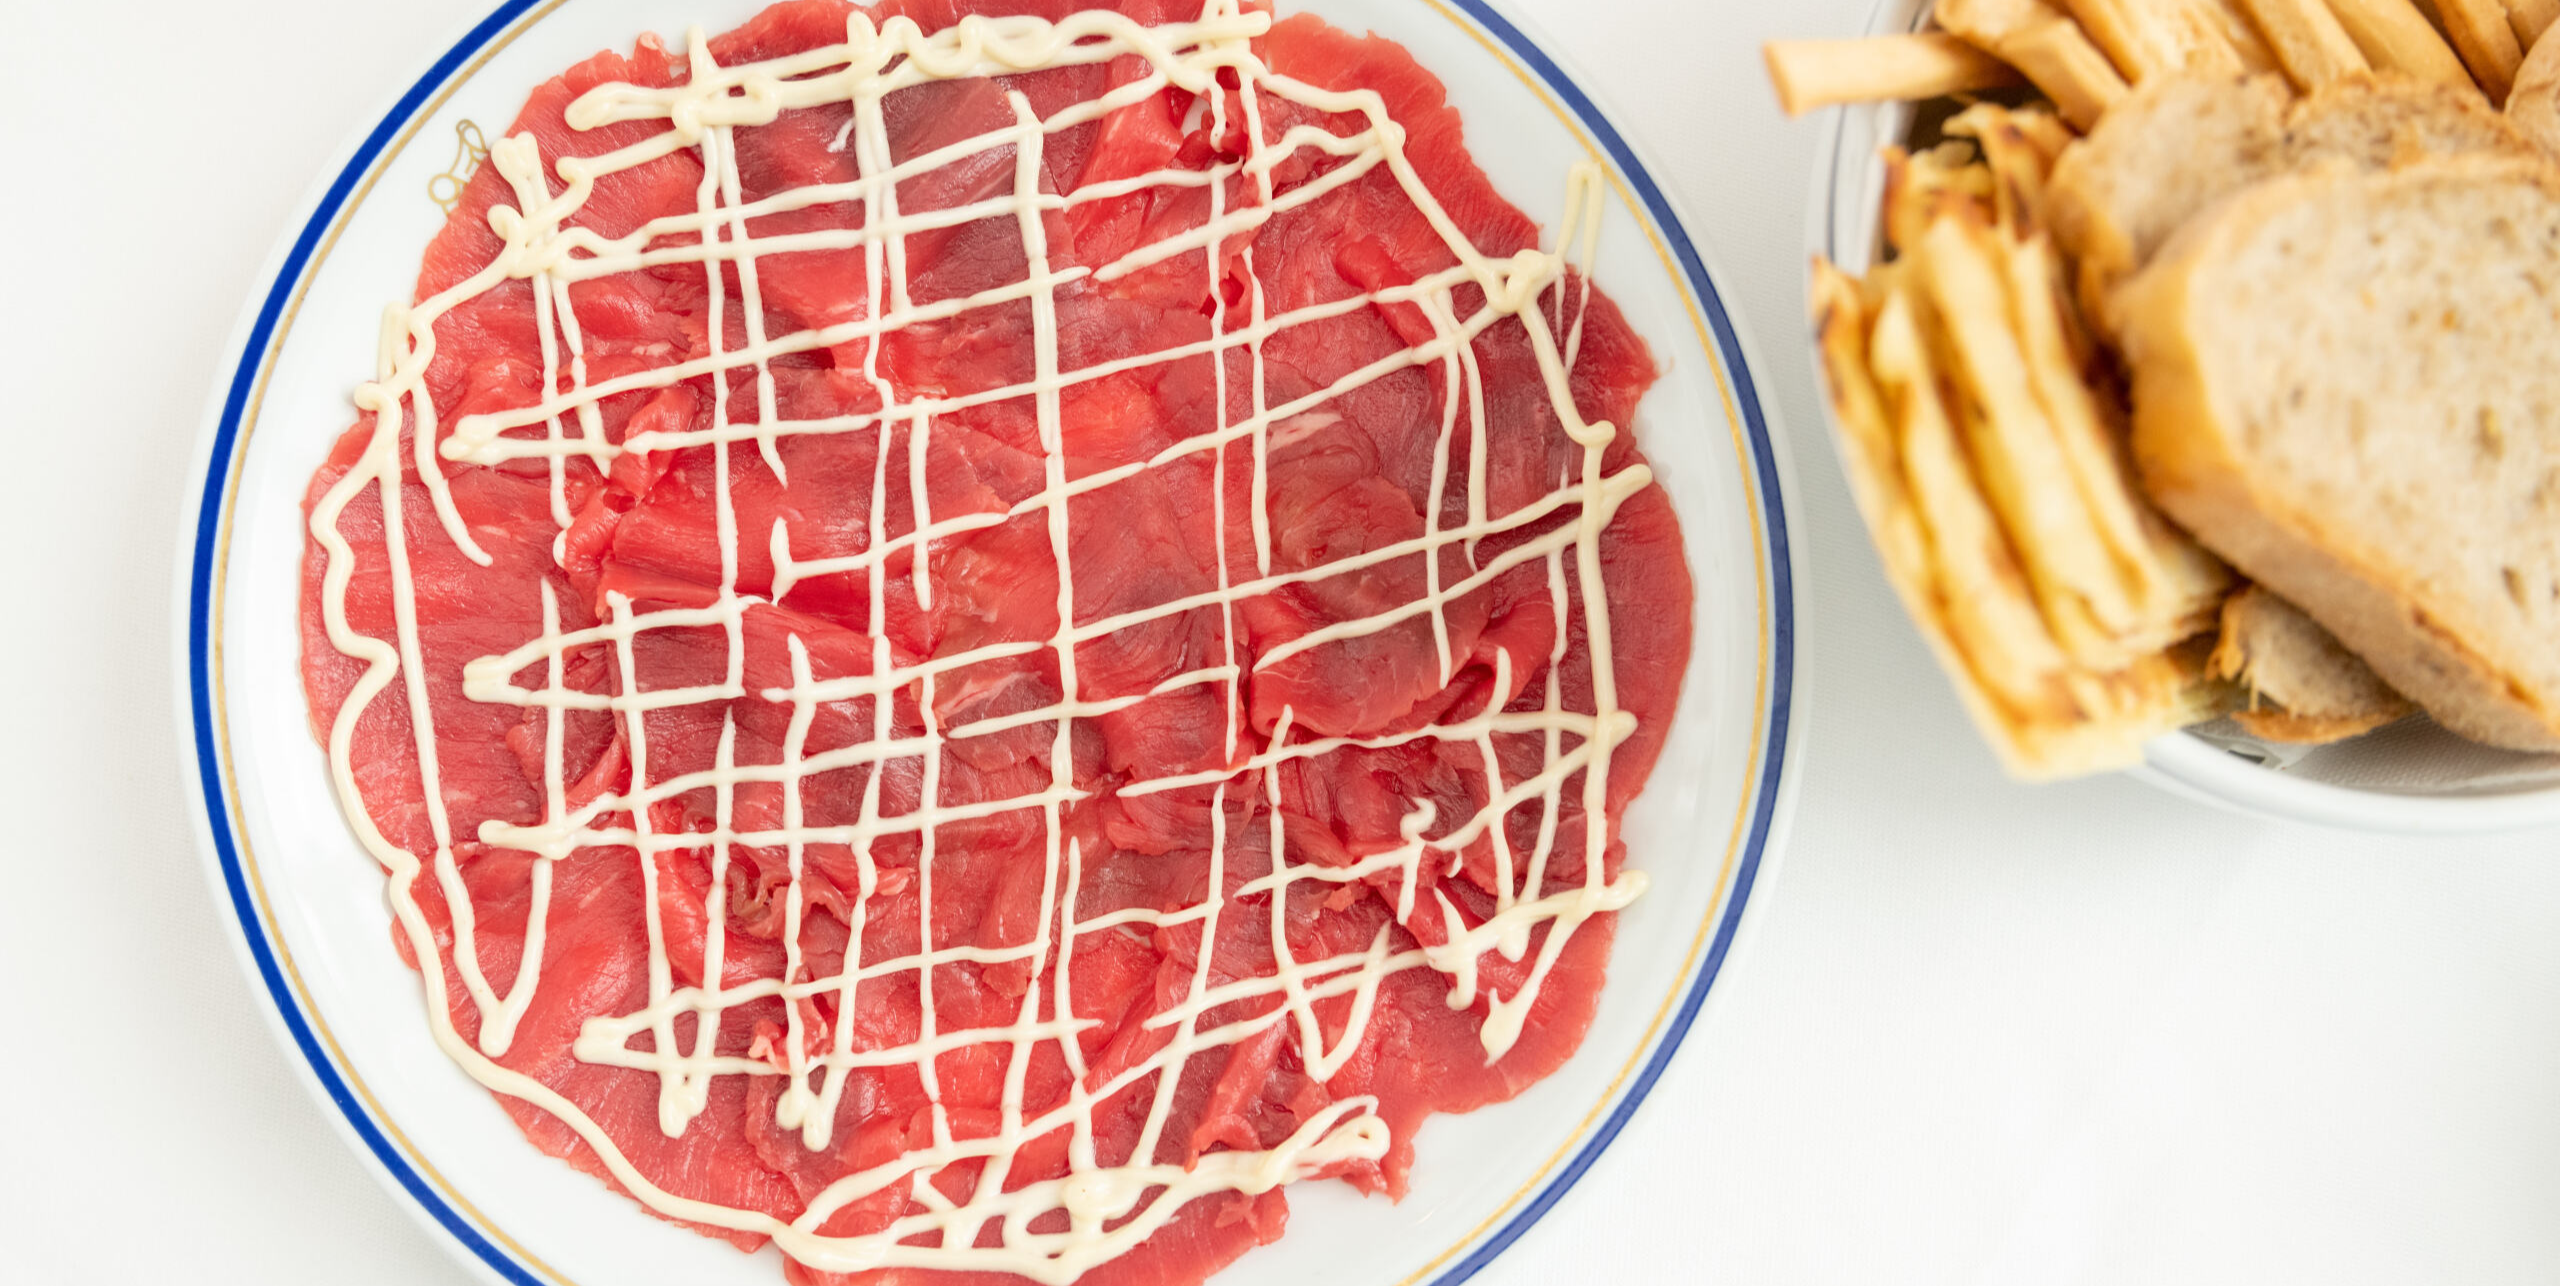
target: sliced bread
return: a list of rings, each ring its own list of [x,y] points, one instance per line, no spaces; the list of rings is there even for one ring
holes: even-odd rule
[[[2140,268],[2201,205],[2226,192],[2277,171],[2282,164],[2279,143],[2288,90],[2280,77],[2257,76],[2242,78],[2167,78],[2146,84],[2124,99],[2057,161],[2048,191],[2047,220],[2068,259],[2078,264],[2082,303],[2096,320],[2108,289]]]
[[[2264,740],[2295,744],[2326,744],[2355,737],[2408,716],[2415,708],[2309,616],[2264,587],[2250,586],[2229,597],[2222,607],[2220,636],[2210,664],[2213,677],[2238,682],[2247,694],[2245,706],[2231,716],[2245,731]]]
[[[2172,78],[2144,84],[2058,159],[2050,185],[2048,218],[2061,246],[2080,265],[2078,287],[2085,309],[2103,319],[2107,293],[2147,263],[2186,222],[2215,201],[2266,178],[2335,158],[2375,170],[2428,157],[2477,151],[2521,156],[2535,153],[2532,143],[2472,91],[2390,75],[2357,75],[2332,83],[2297,102],[2279,78]]]
[[[2115,319],[2135,385],[2135,454],[2151,495],[2210,549],[2309,613],[2388,682],[2458,734],[2518,750],[2560,751],[2560,291],[2560,172],[2544,162],[2472,156],[2419,162],[2381,173],[2339,163],[2262,182],[2194,221],[2116,298]]]

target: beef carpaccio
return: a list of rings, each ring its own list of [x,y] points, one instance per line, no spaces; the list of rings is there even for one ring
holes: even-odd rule
[[[438,1039],[534,1142],[670,1218],[746,1248],[778,1243],[794,1283],[1197,1282],[1283,1230],[1286,1183],[1326,1178],[1400,1196],[1423,1119],[1507,1099],[1570,1057],[1592,1017],[1617,911],[1643,891],[1613,832],[1659,752],[1690,649],[1691,585],[1673,515],[1626,429],[1655,367],[1607,297],[1477,170],[1439,84],[1397,45],[1236,1],[1129,0],[1109,12],[1024,0],[793,0],[726,34],[597,55],[536,89],[435,238],[351,428],[312,480],[302,613],[306,691],[352,824],[388,873],[396,947],[420,970]],[[1604,189],[1584,170],[1555,176],[1586,220]]]

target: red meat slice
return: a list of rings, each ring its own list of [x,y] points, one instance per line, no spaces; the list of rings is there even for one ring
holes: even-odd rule
[[[1332,1176],[1401,1195],[1422,1120],[1507,1099],[1569,1058],[1594,1014],[1614,922],[1582,922],[1546,974],[1517,1045],[1487,1061],[1487,995],[1518,995],[1552,933],[1479,958],[1472,1002],[1452,1009],[1450,976],[1425,967],[1389,974],[1350,1046],[1351,996],[1312,1001],[1316,1048],[1268,993],[1194,1016],[1198,1030],[1281,1019],[1179,1066],[1152,1156],[1138,1158],[1158,1080],[1114,1080],[1167,1048],[1193,986],[1271,977],[1280,962],[1440,946],[1517,898],[1581,888],[1595,825],[1604,875],[1623,861],[1615,823],[1658,757],[1688,655],[1692,589],[1669,503],[1653,488],[1626,500],[1600,541],[1620,705],[1639,721],[1612,757],[1602,817],[1585,815],[1582,774],[1417,867],[1247,890],[1282,867],[1339,869],[1405,845],[1413,818],[1436,840],[1546,765],[1541,735],[1451,739],[1403,735],[1497,711],[1594,708],[1581,585],[1534,558],[1398,625],[1308,647],[1310,634],[1402,607],[1561,524],[1562,514],[1465,548],[1373,555],[1466,523],[1471,470],[1495,516],[1538,502],[1579,470],[1520,322],[1500,321],[1471,344],[1489,432],[1481,465],[1441,364],[1405,368],[1213,450],[1182,446],[1253,415],[1254,358],[1241,345],[1092,376],[1084,369],[1232,335],[1256,304],[1267,316],[1414,282],[1457,261],[1384,167],[1226,242],[1108,280],[1077,273],[1055,292],[1062,390],[1051,420],[1029,394],[1034,311],[1019,299],[790,353],[756,368],[603,399],[595,411],[613,463],[434,464],[486,566],[452,546],[407,440],[396,485],[438,789],[432,802],[400,684],[356,715],[350,766],[368,820],[427,867],[406,893],[430,927],[455,1029],[480,1036],[433,819],[471,912],[471,965],[502,996],[526,967],[540,858],[501,841],[561,810],[650,789],[652,802],[590,823],[624,836],[550,859],[539,985],[499,1062],[576,1104],[653,1186],[789,1222],[836,1182],[932,1142],[995,1133],[1011,1079],[1033,1114],[1094,1091],[1090,1143],[1105,1166],[1272,1147],[1346,1100],[1373,1098],[1392,1150]],[[1026,252],[1011,208],[910,235],[902,278],[876,280],[860,247],[764,251],[748,274],[676,262],[569,288],[590,383],[872,318],[896,301],[954,299],[1022,279]],[[661,1130],[659,1076],[576,1054],[591,1026],[650,1006],[653,920],[671,987],[742,986],[943,955],[785,1002],[772,996],[727,1007],[709,1046],[721,1057],[786,1069],[831,1050],[888,1051],[942,1033],[1072,1017],[1086,1024],[1068,1041],[975,1040],[916,1063],[846,1069],[824,1129],[780,1125],[782,1076],[721,1074],[681,1134]],[[1272,70],[1320,86],[1379,93],[1423,182],[1479,251],[1503,259],[1540,235],[1472,163],[1440,85],[1398,46],[1293,16],[1254,43]],[[1244,90],[1231,79],[1206,102],[1172,88],[1042,140],[1042,188],[1052,194],[1241,156]],[[426,382],[436,431],[545,397],[533,288],[510,279],[446,312]],[[1016,95],[1043,119],[1150,73],[1134,55],[1091,66],[919,85],[883,104],[892,163],[1014,126]],[[1419,307],[1379,303],[1279,331],[1260,347],[1265,406],[1285,405],[1435,335]],[[1089,1282],[1194,1284],[1283,1230],[1288,1202],[1278,1190],[1200,1198]],[[1051,268],[1096,268],[1205,224],[1213,193],[1198,182],[1081,201],[1042,216]],[[568,105],[601,83],[681,84],[688,60],[646,39],[627,56],[601,53],[536,89],[513,126],[551,159],[608,153],[662,129],[650,121],[574,130]],[[813,106],[733,133],[740,201],[865,174],[848,107]],[[1574,280],[1543,303],[1581,311],[1571,390],[1584,417],[1627,425],[1655,367],[1615,306]],[[548,610],[562,633],[593,632],[557,664],[569,694],[681,693],[652,709],[571,708],[554,738],[542,708],[467,695],[463,667],[540,638]],[[574,222],[609,237],[700,208],[702,155],[682,150],[601,180]],[[344,620],[370,639],[399,637],[382,487],[365,487],[334,518],[353,555]],[[424,255],[419,299],[466,284],[499,250],[489,211],[524,199],[485,166]],[[305,691],[323,740],[366,671],[327,631],[328,548],[306,549],[302,603]],[[723,66],[837,44],[855,11],[840,0],[789,0],[711,42]],[[902,212],[954,210],[1010,194],[1018,159],[1009,144],[899,182]],[[866,13],[940,31],[969,14],[1063,16],[1085,0],[889,0]],[[750,239],[855,233],[873,216],[859,197],[755,214]],[[529,1139],[611,1184],[590,1142],[558,1117],[501,1094]],[[1008,1274],[894,1269],[841,1276],[789,1263],[800,1286],[1013,1284]],[[868,1235],[922,1209],[902,1182],[837,1209],[822,1233]],[[1074,627],[1119,622],[1061,652],[1050,446],[1058,476],[1093,484],[1060,506]],[[1072,845],[1078,922],[1123,917],[1040,954]],[[1067,1131],[1021,1148],[1008,1187],[1068,1173]],[[373,439],[365,415],[311,480],[315,514]],[[1262,96],[1263,135],[1361,124]],[[1322,178],[1342,161],[1304,149],[1270,171],[1275,197]],[[1376,742],[1247,769],[1284,731],[1290,745],[1339,736]],[[963,397],[968,404],[872,426],[886,398]],[[722,841],[796,820],[829,836],[798,845]],[[883,695],[863,679],[973,655]],[[1299,578],[1224,606],[1202,598],[1265,575]],[[955,1201],[987,1176],[974,1160],[932,1180]],[[1168,0],[1124,0],[1140,23],[1194,17]],[[1049,711],[1072,687],[1093,709],[1061,734]],[[723,759],[756,772],[727,792],[697,783]],[[1550,840],[1543,884],[1521,883],[1543,828]],[[1215,197],[1230,210],[1261,199],[1236,176]],[[932,762],[878,744],[945,738]],[[552,679],[539,657],[510,678],[532,692]],[[833,418],[869,428],[801,433],[788,422]],[[924,831],[926,804],[970,813]],[[1216,930],[1182,914],[1217,896]],[[1641,459],[1621,432],[1604,467]],[[780,782],[795,756],[834,765]],[[762,1236],[703,1227],[748,1249]]]

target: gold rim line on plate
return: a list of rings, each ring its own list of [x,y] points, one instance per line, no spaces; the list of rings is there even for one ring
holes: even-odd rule
[[[567,0],[547,0],[480,51],[419,110],[375,163],[333,219],[269,340],[236,438],[214,558],[210,666],[224,792],[233,832],[269,944],[282,964],[296,999],[344,1078],[378,1125],[438,1192],[492,1238],[540,1273],[573,1286],[573,1281],[524,1248],[448,1181],[394,1122],[357,1072],[310,995],[282,935],[269,928],[276,920],[245,824],[230,743],[223,643],[231,533],[239,484],[272,370],[303,302],[345,228],[381,178],[430,119],[491,60]],[[1756,725],[1741,795],[1708,912],[1693,936],[1675,987],[1651,1017],[1635,1049],[1570,1134],[1521,1187],[1451,1245],[1397,1284],[1413,1286],[1472,1246],[1545,1183],[1558,1164],[1579,1147],[1652,1051],[1666,1022],[1682,1000],[1733,894],[1732,881],[1768,747],[1770,590],[1766,558],[1753,558],[1759,639],[1754,706]],[[1754,548],[1766,551],[1762,497],[1724,361],[1689,281],[1651,218],[1576,116],[1501,43],[1440,0],[1420,2],[1475,41],[1560,121],[1608,176],[1612,189],[1647,237],[1668,277],[1677,284],[1701,350],[1709,357],[1741,475]]]
[[[211,598],[211,678],[221,776],[240,858],[262,921],[260,929],[283,968],[298,1005],[326,1047],[339,1074],[360,1099],[378,1127],[395,1143],[408,1162],[460,1213],[530,1268],[566,1286],[576,1283],[522,1245],[482,1211],[434,1166],[383,1108],[353,1064],[310,995],[284,936],[272,928],[277,921],[246,825],[231,749],[224,649],[230,543],[240,481],[274,366],[308,293],[352,217],[424,125],[491,60],[567,0],[550,0],[520,17],[441,86],[376,160],[333,218],[328,231],[304,269],[269,341],[234,443],[230,476],[226,481],[214,563],[215,581]]]
[[[1634,1050],[1567,1138],[1512,1195],[1453,1244],[1397,1284],[1413,1286],[1474,1245],[1547,1181],[1556,1166],[1585,1143],[1593,1125],[1614,1105],[1626,1083],[1653,1050],[1665,1023],[1684,997],[1731,896],[1733,874],[1750,815],[1768,735],[1770,589],[1765,558],[1751,559],[1757,584],[1758,645],[1753,746],[1742,781],[1742,793],[1709,909],[1693,938],[1678,975],[1681,981],[1656,1010]],[[1686,274],[1680,270],[1658,228],[1635,199],[1618,168],[1603,155],[1578,115],[1566,109],[1543,82],[1519,63],[1512,50],[1438,0],[1422,2],[1476,41],[1561,121],[1608,177],[1613,191],[1648,237],[1666,274],[1677,284],[1700,345],[1715,375],[1746,497],[1759,498],[1760,503],[1746,502],[1755,549],[1766,549],[1758,480],[1747,465],[1751,459],[1720,348],[1715,343]]]

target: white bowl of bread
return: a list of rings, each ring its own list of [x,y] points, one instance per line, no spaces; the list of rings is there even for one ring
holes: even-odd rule
[[[1839,454],[1893,587],[2004,766],[2028,781],[2126,769],[2179,792],[2254,813],[2385,831],[2485,831],[2560,822],[2560,0],[1939,0],[1887,0],[1867,37],[1771,45],[1769,67],[1790,112],[1840,106],[1814,210],[1812,306]]]

